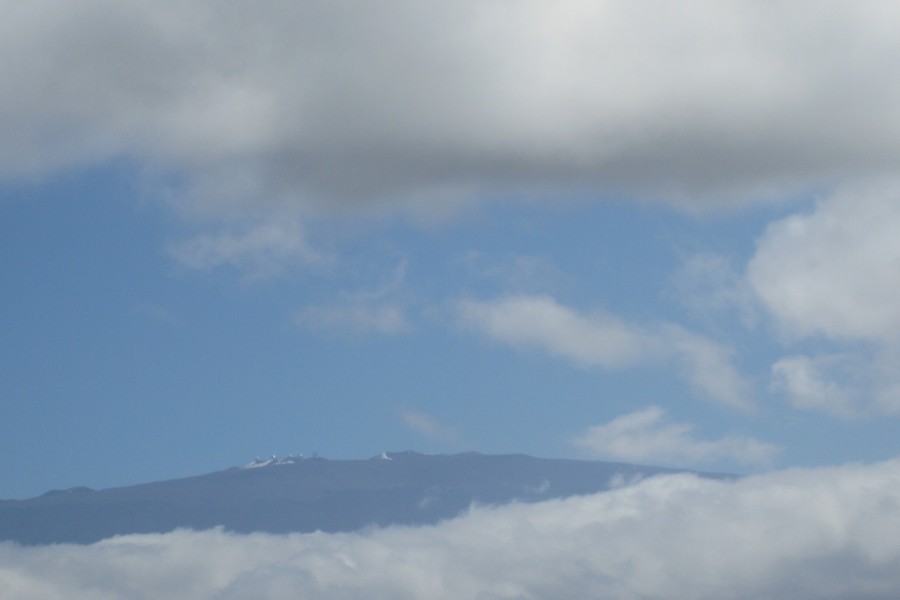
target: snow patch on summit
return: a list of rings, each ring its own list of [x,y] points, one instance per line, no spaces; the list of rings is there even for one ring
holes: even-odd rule
[[[305,459],[301,453],[299,456],[290,455],[280,458],[278,458],[274,453],[269,459],[262,459],[258,457],[249,463],[245,464],[240,468],[245,470],[265,467],[270,466],[274,466],[294,464]]]

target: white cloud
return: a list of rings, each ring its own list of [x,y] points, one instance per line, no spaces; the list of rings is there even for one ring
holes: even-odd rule
[[[894,365],[900,347],[900,303],[896,302],[900,288],[897,266],[900,262],[900,197],[893,182],[850,188],[822,198],[807,212],[794,214],[770,224],[758,241],[757,250],[747,268],[747,280],[759,302],[773,320],[787,345],[803,342],[814,348],[778,360],[772,367],[773,384],[795,407],[820,411],[843,417],[862,414],[887,414],[900,412],[900,372]]]
[[[844,383],[834,378],[835,370],[846,370],[846,357],[838,356],[813,357],[798,355],[781,358],[772,367],[773,384],[776,389],[783,392],[790,404],[797,408],[819,411],[844,418],[858,414],[860,398],[855,386]]]
[[[900,262],[900,193],[893,184],[839,193],[820,200],[811,212],[792,215],[768,226],[748,267],[748,281],[769,312],[788,334],[797,337],[822,335],[841,340],[866,340],[878,342],[900,342],[900,303],[896,302],[900,286],[897,266]]]
[[[205,0],[139,0],[124,7],[102,0],[35,0],[24,7],[9,2],[0,30],[0,70],[10,85],[0,101],[0,176],[15,177],[126,159],[180,178],[202,203],[291,202],[314,206],[404,205],[429,214],[473,198],[598,190],[658,199],[695,211],[740,204],[839,179],[894,172],[900,164],[899,76],[900,52],[891,23],[900,18],[900,7],[890,1],[761,3],[751,0],[710,0],[630,2],[462,0],[437,7],[407,0],[375,5],[362,1],[341,4],[273,3],[261,8]]]
[[[752,395],[753,391],[751,382],[739,373],[731,361],[733,353],[731,349],[700,335],[689,332],[678,326],[669,325],[661,328],[659,342],[666,346],[674,357],[675,364],[692,387],[703,395],[725,405],[743,410],[751,410],[755,406]]]
[[[695,598],[894,599],[900,590],[900,461],[871,465],[789,470],[727,482],[704,480],[688,475],[657,477],[607,493],[539,503],[475,509],[463,517],[433,527],[380,529],[357,534],[239,535],[216,531],[118,537],[89,546],[22,547],[0,543],[0,594],[7,600],[75,600],[105,598],[148,599],[166,597],[224,600],[242,598],[286,599],[427,598],[434,600],[522,598]]]
[[[838,354],[798,355],[787,356],[775,362],[772,368],[772,386],[775,391],[782,393],[787,401],[796,408],[821,412],[846,419],[850,418],[900,414],[900,370],[898,366],[898,350],[894,348],[882,348],[873,352],[859,349],[852,349]]]
[[[264,279],[276,276],[292,263],[307,266],[325,264],[329,259],[309,246],[303,228],[294,220],[273,221],[255,225],[239,232],[223,232],[216,234],[200,234],[193,238],[170,246],[169,253],[182,265],[190,269],[207,270],[227,265],[240,269],[248,280]]]
[[[665,411],[658,407],[652,406],[645,409],[618,417],[606,424],[591,427],[585,433],[574,440],[575,445],[586,450],[597,458],[608,460],[684,466],[725,461],[756,465],[768,463],[779,450],[777,446],[748,437],[730,436],[715,440],[697,440],[692,433],[693,427],[689,424],[668,422],[665,418]]]
[[[458,316],[463,323],[497,341],[521,348],[536,348],[573,361],[583,366],[618,369],[654,362],[672,362],[695,389],[716,402],[743,410],[752,410],[751,385],[730,363],[731,351],[716,342],[672,324],[639,326],[599,311],[583,314],[564,306],[547,296],[510,296],[487,301],[467,299],[457,303]]]
[[[637,329],[609,315],[598,312],[585,317],[546,296],[511,296],[490,301],[462,300],[458,307],[462,321],[494,339],[518,347],[536,347],[586,366],[597,366],[610,369],[628,367],[664,353],[654,340]]]

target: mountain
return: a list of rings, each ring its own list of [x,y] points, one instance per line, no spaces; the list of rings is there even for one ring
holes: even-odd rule
[[[513,501],[530,502],[602,491],[623,481],[676,471],[669,469],[606,462],[535,458],[523,455],[483,455],[476,452],[452,455],[426,455],[408,451],[382,454],[369,460],[335,460],[295,457],[272,459],[199,476],[96,491],[86,488],[52,491],[33,499],[0,501],[0,539],[30,545],[69,542],[86,544],[119,534],[165,532],[178,528],[205,529],[220,526],[237,533],[258,531],[276,533],[324,531],[328,532],[353,531],[371,526],[431,524],[457,515],[473,504],[501,504]]]

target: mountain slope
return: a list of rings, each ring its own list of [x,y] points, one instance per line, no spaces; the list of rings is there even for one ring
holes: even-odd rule
[[[471,453],[452,455],[426,455],[410,452],[384,454],[370,460],[327,460],[322,458],[273,460],[194,477],[95,491],[84,488],[50,492],[34,499],[0,501],[0,540],[12,540],[26,545],[66,542],[89,543],[118,534],[164,532],[177,528],[206,529],[220,525],[237,532],[261,531],[275,533],[323,531],[353,531],[370,526],[427,524],[458,515],[473,503],[498,504],[516,501],[530,502],[606,490],[620,478],[629,479],[674,471],[668,469],[602,462],[535,458],[522,455],[493,456]]]

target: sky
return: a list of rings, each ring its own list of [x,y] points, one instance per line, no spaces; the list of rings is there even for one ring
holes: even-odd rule
[[[386,451],[520,453],[748,473],[883,462],[900,455],[900,303],[895,301],[900,285],[900,114],[900,6],[886,1],[776,3],[741,0],[554,2],[484,0],[432,5],[413,1],[224,3],[201,0],[131,2],[38,0],[8,6],[0,30],[0,132],[0,498],[23,498],[78,485],[102,488],[210,472],[274,453],[362,459]]]
[[[900,435],[900,235],[900,4],[886,0],[769,2],[757,0],[518,0],[289,2],[0,0],[0,337],[0,499],[24,498],[74,486],[104,488],[211,472],[275,453],[363,459],[386,451],[513,453],[629,462],[748,474],[725,482],[678,474],[627,483],[608,493],[526,505],[479,507],[438,526],[285,536],[184,531],[114,538],[88,546],[23,547],[0,543],[0,594],[5,598],[294,598],[300,589],[317,598],[585,598],[897,597],[900,568]]]

